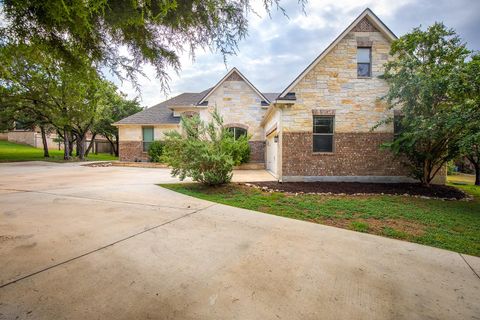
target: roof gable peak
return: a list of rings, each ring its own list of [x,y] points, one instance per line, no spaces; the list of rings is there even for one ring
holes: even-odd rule
[[[296,78],[279,96],[279,98],[284,98],[321,60],[351,31],[360,32],[366,32],[377,31],[381,33],[390,41],[397,39],[397,36],[375,15],[371,9],[366,8],[337,38]]]
[[[267,98],[235,67],[233,67],[215,86],[208,91],[205,95],[198,103],[198,105],[200,105],[206,102],[208,98],[223,82],[228,81],[243,81],[258,95],[265,101],[270,104],[270,100]]]

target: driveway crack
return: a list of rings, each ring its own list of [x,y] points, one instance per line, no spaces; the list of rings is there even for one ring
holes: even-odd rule
[[[465,258],[460,252],[459,254],[460,256],[463,260],[469,267],[472,271],[477,277],[478,278],[480,279],[480,276],[475,270],[468,262]]]
[[[66,264],[79,259],[100,251],[143,234],[174,222],[184,218],[186,218],[194,214],[207,209],[218,204],[214,203],[208,206],[188,213],[181,216],[151,227],[135,233],[128,236],[115,241],[108,244],[82,254],[60,262],[42,269],[8,282],[0,285],[0,289],[34,276],[47,271]]]

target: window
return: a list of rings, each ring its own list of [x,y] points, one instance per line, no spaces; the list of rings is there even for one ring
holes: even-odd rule
[[[401,133],[403,128],[402,127],[403,115],[395,114],[394,117],[394,136],[395,138],[399,136]]]
[[[151,142],[155,141],[154,140],[154,128],[152,127],[142,127],[143,143],[143,151],[146,152],[147,152],[150,146]]]
[[[371,48],[369,47],[360,47],[358,48],[357,49],[357,76],[360,77],[371,77]]]
[[[231,127],[227,129],[233,134],[235,141],[243,135],[247,135],[247,130],[243,128],[237,127]]]
[[[333,143],[334,121],[334,116],[313,116],[313,152],[333,152]]]

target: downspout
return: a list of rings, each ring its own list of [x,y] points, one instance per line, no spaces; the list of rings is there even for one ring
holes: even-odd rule
[[[278,137],[279,135],[278,141],[279,145],[277,149],[279,151],[277,155],[277,172],[278,180],[279,182],[283,182],[283,108],[279,107],[281,108],[278,108],[279,112],[278,129],[279,132]]]

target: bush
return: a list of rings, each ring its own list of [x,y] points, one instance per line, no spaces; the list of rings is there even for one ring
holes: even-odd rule
[[[248,161],[250,152],[248,141],[248,137],[243,137],[235,140],[233,136],[227,129],[223,127],[223,120],[216,110],[212,114],[212,121],[208,123],[203,122],[197,115],[190,118],[182,117],[181,123],[183,131],[183,135],[175,131],[170,132],[166,134],[165,145],[162,159],[167,164],[172,167],[172,176],[178,176],[181,181],[188,177],[194,180],[209,185],[218,185],[230,182],[232,177],[233,166]]]
[[[233,133],[225,129],[224,137],[222,140],[222,148],[226,153],[231,155],[235,166],[248,162],[250,158],[250,146],[248,142],[250,136],[244,135],[241,136],[235,140]]]
[[[148,154],[151,162],[161,162],[161,159],[163,152],[165,144],[163,141],[160,141],[156,140],[158,141],[153,141],[150,145],[148,150]]]

